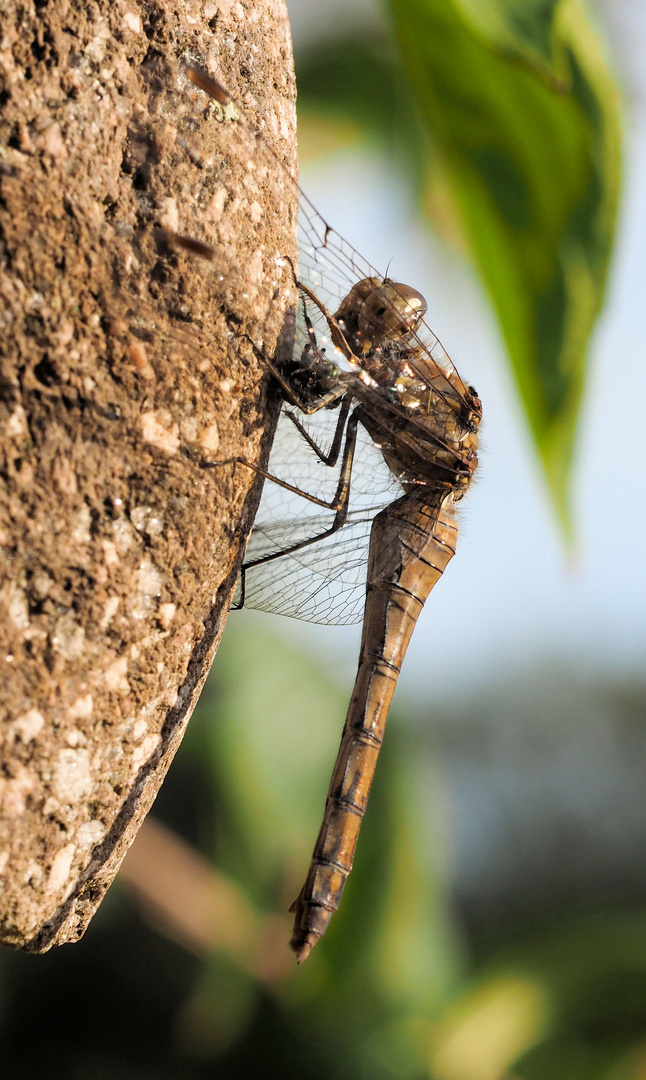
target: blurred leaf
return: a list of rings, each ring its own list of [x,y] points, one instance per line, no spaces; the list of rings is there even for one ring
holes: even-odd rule
[[[509,52],[555,81],[568,80],[568,63],[555,30],[555,17],[562,0],[496,0],[457,0],[457,8],[461,8],[467,21],[472,23],[489,43]]]
[[[421,198],[427,166],[428,146],[423,128],[411,98],[410,89],[392,46],[385,42],[362,36],[356,39],[337,39],[309,49],[297,62],[299,114],[298,140],[301,157],[318,155],[347,145],[353,135],[355,141],[371,138],[388,149],[392,163],[403,162],[406,178],[414,180]]]
[[[219,1055],[242,1039],[252,1020],[260,988],[240,967],[218,953],[213,953],[203,968],[197,987],[190,999],[185,1003],[178,1019],[178,1035],[184,1048],[191,1054],[205,1058]]]
[[[384,761],[380,761],[379,776],[380,787],[374,821],[371,825],[372,842],[380,851],[384,866],[378,878],[383,896],[381,919],[375,926],[376,945],[374,967],[385,997],[397,1012],[405,1011],[409,1019],[415,1015],[428,1018],[436,1013],[451,996],[463,971],[462,943],[451,916],[446,884],[441,873],[447,858],[444,816],[447,808],[433,796],[441,782],[429,753],[421,750],[417,733],[397,728],[398,713],[396,709],[391,721]]]
[[[433,1041],[432,1058],[433,1071],[438,1080],[498,1080],[508,1074],[508,1070],[522,1053],[537,1043],[545,1028],[548,1009],[545,990],[537,981],[513,975],[495,977],[481,984],[471,985],[465,995],[453,1002],[436,1028]]]
[[[304,107],[351,116],[361,130],[382,134],[391,161],[405,161],[430,215],[443,234],[469,250],[496,309],[525,411],[561,522],[569,529],[568,487],[577,419],[584,385],[586,348],[602,302],[614,232],[620,180],[619,97],[596,39],[578,0],[390,0],[395,29],[414,101],[408,97],[400,69],[385,44],[326,42],[318,52],[311,52],[299,69],[299,87]]]
[[[521,395],[558,512],[568,525],[567,491],[577,417],[583,389],[587,341],[601,305],[613,235],[619,187],[619,135],[617,94],[593,33],[577,0],[563,0],[557,4],[489,3],[486,7],[499,15],[494,25],[504,29],[505,50],[481,35],[482,17],[473,22],[468,16],[477,5],[443,0],[390,0],[405,68],[450,178],[473,255],[497,310]],[[564,78],[557,84],[544,80],[539,69],[518,62],[518,54],[527,57],[530,45],[543,57],[558,54]],[[516,55],[508,48],[515,35]]]
[[[644,1025],[646,1014],[646,924],[642,910],[634,912],[605,911],[556,921],[522,939],[508,938],[492,949],[489,962],[473,975],[472,988],[494,985],[503,976],[527,981],[550,1008],[544,1008],[542,1039],[514,1062],[513,1075],[526,1080],[642,1080],[644,1059]],[[461,1003],[459,998],[447,1009],[447,1018],[468,1009],[474,990],[467,985]],[[464,1073],[460,1080],[471,1080],[471,1073]]]

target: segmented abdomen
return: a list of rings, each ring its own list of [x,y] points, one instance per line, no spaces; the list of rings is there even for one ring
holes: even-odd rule
[[[305,884],[290,910],[296,915],[291,945],[301,963],[324,932],[337,907],[352,864],[362,818],[365,811],[390,705],[403,659],[422,607],[455,551],[457,528],[451,512],[451,499],[439,494],[435,503],[423,487],[410,492],[378,514],[372,525],[362,640],[357,677],[326,802],[324,817]]]

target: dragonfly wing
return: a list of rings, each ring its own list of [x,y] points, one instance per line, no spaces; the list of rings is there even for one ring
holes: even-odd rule
[[[296,552],[250,568],[245,573],[244,605],[313,622],[333,624],[351,624],[361,621],[364,606],[369,535],[374,514],[359,513],[351,517],[340,531]],[[311,517],[305,522],[293,522],[271,526],[256,526],[247,549],[247,558],[255,558],[318,534],[333,523],[333,514]]]
[[[351,623],[361,620],[364,600],[369,537],[372,521],[381,508],[399,496],[402,492],[370,437],[360,427],[351,479],[349,510],[345,524],[335,532],[288,554],[281,555],[282,551],[320,536],[332,528],[336,514],[335,510],[324,508],[267,480],[245,558],[247,564],[271,555],[272,559],[245,571],[245,605],[316,622]],[[333,501],[338,480],[338,469],[324,465],[288,417],[284,413],[279,423],[269,464],[270,473],[321,499]],[[322,410],[307,421],[308,434],[323,448],[328,448],[339,416],[336,410]]]

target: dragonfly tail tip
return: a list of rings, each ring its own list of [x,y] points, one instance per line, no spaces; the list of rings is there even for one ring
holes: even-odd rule
[[[315,931],[299,924],[299,915],[302,915],[299,896],[290,909],[290,912],[297,915],[290,943],[292,949],[296,955],[296,960],[299,965],[305,961],[321,935]]]
[[[297,964],[299,965],[303,963],[303,961],[307,959],[311,951],[311,946],[308,942],[307,944],[303,945],[296,955]]]
[[[309,940],[309,934],[304,941],[296,940],[292,939],[291,946],[296,955],[296,960],[298,965],[302,964],[309,956],[314,944],[316,943],[316,940]]]

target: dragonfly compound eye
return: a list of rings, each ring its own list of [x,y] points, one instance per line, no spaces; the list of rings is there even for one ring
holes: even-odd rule
[[[414,331],[427,309],[427,302],[421,293],[409,286],[386,279],[382,282],[377,282],[373,279],[369,279],[373,285],[365,297],[358,313],[358,327],[360,332],[375,343],[387,338],[403,337]]]
[[[347,295],[335,315],[335,319],[353,353],[360,356],[366,354],[385,340],[391,341],[404,338],[414,330],[427,310],[427,304],[421,293],[411,287],[385,279],[371,277],[360,280]]]

